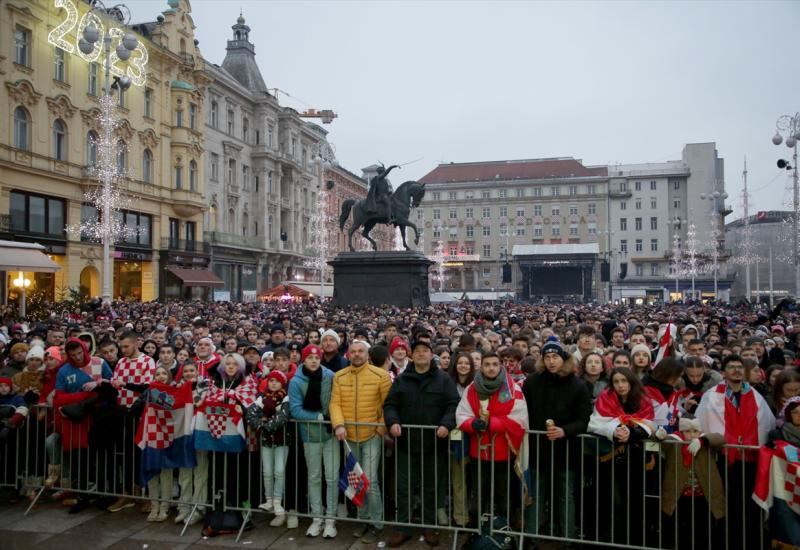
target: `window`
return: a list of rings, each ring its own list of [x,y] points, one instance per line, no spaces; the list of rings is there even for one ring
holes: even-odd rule
[[[640,198],[636,198],[635,201],[635,209],[637,210],[641,210],[642,206],[642,202]]]
[[[227,183],[230,185],[236,185],[236,178],[235,180],[236,173],[236,165],[235,160],[229,158],[227,178]]]
[[[534,238],[542,238],[543,234],[542,226],[538,225],[535,225],[537,226],[534,226]]]
[[[149,246],[151,243],[152,218],[148,215],[127,211],[117,212],[117,218],[123,227],[127,228],[122,238],[122,242],[129,244]]]
[[[504,206],[501,206],[499,210],[499,213],[500,217],[507,217],[508,213],[508,208]]]
[[[464,250],[465,250],[465,254],[469,255],[473,255],[474,253],[474,249],[472,245],[465,245]]]
[[[248,117],[244,116],[242,122],[242,135],[243,141],[248,142],[249,140],[249,121]]]
[[[13,191],[10,194],[10,207],[11,229],[19,231],[51,235],[63,238],[65,230],[65,204],[63,200],[50,198],[32,194]]]
[[[595,215],[596,213],[596,203],[588,203],[587,206],[587,213],[590,215]]]
[[[525,196],[524,192],[524,188],[517,188],[516,191],[516,197],[518,198],[522,198]]]
[[[182,166],[180,165],[176,165],[174,170],[175,188],[178,189],[182,189]]]
[[[482,228],[482,235],[485,237],[487,237],[491,235],[491,226],[487,225],[483,225]]]
[[[66,82],[66,59],[64,50],[58,47],[55,47],[54,56],[54,79],[61,82]]]
[[[578,235],[578,226],[573,224],[573,225],[570,226],[569,231],[570,237],[577,237]]]
[[[255,139],[256,145],[260,144],[260,132],[261,131],[257,130],[255,132]],[[257,227],[257,222],[256,225]]]
[[[505,224],[501,224],[499,230],[501,231],[499,232],[500,236],[505,237],[509,236],[508,231],[508,226]]]
[[[627,205],[626,201],[621,201],[620,204],[620,210],[625,210],[627,209]]]
[[[482,270],[482,273],[483,277],[490,277],[491,275],[491,267],[489,266],[484,266]]]
[[[67,160],[67,133],[66,126],[61,119],[56,119],[53,124],[53,155],[56,160],[63,161]]]
[[[560,216],[560,205],[552,205],[551,208],[551,215],[554,216]]]
[[[491,246],[487,244],[483,244],[483,257],[489,258],[491,255]],[[486,269],[488,268],[484,268],[484,270]]]
[[[455,208],[450,208],[449,211],[449,219],[454,220],[458,219],[457,218],[457,209]]]
[[[644,265],[638,262],[635,266],[635,272],[636,276],[641,277],[644,275]]]
[[[453,191],[449,191],[451,192],[448,192],[448,199],[451,200],[456,200],[457,198],[457,192]]]
[[[653,276],[658,276],[659,274],[659,264],[657,263],[651,263],[650,266],[650,275]]]
[[[560,194],[560,188],[557,186],[552,186],[551,189],[551,195],[554,196],[559,196]]]
[[[650,190],[656,191],[656,182],[655,180],[651,180],[650,183]]]
[[[619,188],[620,192],[627,192],[628,190],[628,183],[627,181],[623,181],[619,183]]]
[[[627,229],[627,218],[620,218],[620,230],[622,231],[626,231]]]
[[[519,218],[521,218],[525,216],[525,211],[523,207],[518,207],[516,210],[516,216]]]
[[[552,237],[560,237],[560,226],[552,226],[551,229],[551,233]]]
[[[273,172],[269,170],[268,175],[268,192],[271,194],[275,193],[274,192],[274,183]]]
[[[27,111],[23,107],[19,106],[14,110],[14,147],[21,150],[29,150],[29,116]]]
[[[218,126],[218,108],[219,110],[218,104],[215,100],[211,102],[210,116],[211,126],[217,128]]]
[[[574,216],[578,215],[578,206],[576,205],[570,205],[569,208],[569,215]]]
[[[246,191],[249,187],[249,167],[243,164],[242,169],[242,188]],[[304,193],[308,191],[304,189]]]
[[[451,240],[457,240],[458,238],[458,229],[455,227],[451,227],[449,230],[449,236]]]
[[[471,225],[467,225],[466,228],[466,237],[471,238],[475,237],[474,236],[474,226]]]
[[[620,241],[620,252],[627,253],[628,250],[627,245],[627,240],[624,239]]]
[[[212,180],[218,180],[219,174],[218,176],[219,164],[219,155],[213,152],[210,156],[210,166],[211,172],[210,176]]]
[[[533,210],[534,208],[534,216],[542,216],[542,206],[540,205],[534,205]]]
[[[185,239],[187,242],[187,248],[189,247],[189,243],[193,243],[196,239],[196,223],[188,221],[185,224]]]
[[[569,194],[570,196],[574,196],[578,194],[577,186],[575,185],[570,185],[569,188]]]
[[[491,197],[491,192],[485,190],[481,192],[481,198],[484,199],[490,199]]]
[[[680,199],[676,198],[674,198],[673,201],[673,208],[676,209],[680,209],[681,207],[681,203]]]
[[[505,189],[501,189],[498,193],[499,198],[506,198],[507,196],[507,190]]]
[[[483,207],[482,210],[482,218],[486,219],[491,217],[491,211],[490,207]]]
[[[653,252],[657,252],[658,250],[658,239],[651,239],[650,242],[650,250]]]
[[[525,235],[525,228],[523,227],[517,227],[516,230],[516,236],[520,237]]]
[[[456,256],[458,252],[458,247],[456,246],[450,246],[449,251],[449,255],[452,256]]]
[[[189,106],[189,126],[191,130],[196,130],[197,108],[196,104],[190,103]]]
[[[301,166],[306,167],[308,166],[307,157],[307,149],[304,147],[302,150],[301,162]]]
[[[122,140],[117,141],[117,167],[120,172],[125,172],[127,168],[127,144]]]
[[[234,132],[234,113],[233,109],[228,109],[227,114],[227,130],[228,134],[232,135]]]
[[[676,190],[680,190],[680,181],[676,180],[674,181],[673,182],[673,189]]]
[[[291,142],[291,154],[292,158],[296,158],[297,156],[297,139],[292,137]]]
[[[97,162],[97,148],[98,138],[97,134],[93,131],[89,131],[87,135],[86,148],[87,152],[86,165],[89,167],[94,167]]]
[[[473,219],[474,215],[474,211],[473,207],[467,207],[465,210],[467,219]]]
[[[437,239],[441,237],[441,228],[437,226],[438,227],[434,227],[433,236],[433,237]]]
[[[179,220],[170,217],[169,222],[169,235],[170,247],[176,247],[180,237],[180,224]]]
[[[18,25],[15,29],[15,62],[20,65],[29,66],[30,34],[29,30]]]
[[[587,229],[588,235],[592,236],[596,236],[597,232],[597,228],[596,223],[593,222],[588,224]]]
[[[433,211],[433,219],[436,220],[440,220],[441,218],[441,210],[438,208],[434,208]]]
[[[419,220],[423,220],[424,216],[424,211],[421,209],[417,209],[417,219]]]
[[[98,63],[90,63],[88,66],[88,72],[87,93],[93,96],[97,96],[98,90]],[[146,117],[147,115],[148,96],[147,92],[149,89],[145,91],[145,103]]]
[[[650,229],[653,230],[657,230],[658,228],[658,221],[657,223],[658,218],[656,217],[651,217],[650,220]]]
[[[183,126],[183,110],[177,110],[175,113],[175,126],[179,128]]]
[[[255,190],[258,194],[259,190],[259,176],[255,176]]]
[[[127,102],[127,93],[126,91],[122,89],[118,89],[116,93],[117,93],[117,105],[122,108],[126,108]]]
[[[640,217],[636,217],[635,220],[635,230],[637,231],[641,231],[642,229],[642,218]]]
[[[437,191],[434,191],[432,195],[432,200],[438,201],[440,198],[441,193]]]
[[[591,195],[597,194],[596,193],[596,186],[595,184],[591,184],[587,186],[587,193]]]
[[[650,201],[650,205],[651,209],[657,209],[657,201],[656,197],[651,197]]]
[[[641,181],[636,181],[635,184],[635,190],[637,191],[641,191]]]
[[[268,139],[267,146],[271,148],[273,147],[274,130],[273,126],[270,125],[268,128]]]
[[[197,187],[197,163],[192,159],[189,164],[189,189],[192,191],[196,191]]]
[[[635,251],[638,252],[642,252],[643,250],[643,244],[642,239],[636,239],[635,242]]]
[[[93,232],[87,228],[92,225],[97,224],[100,220],[99,213],[96,207],[91,205],[84,204],[81,206],[80,221],[81,223],[80,240],[84,242],[101,242],[98,238],[91,233]]]
[[[152,118],[152,89],[146,88],[144,91],[144,116]],[[92,64],[95,65],[95,71],[96,73],[96,64]]]
[[[541,197],[542,195],[542,188],[540,187],[534,187],[533,190],[533,196],[536,197]]]
[[[152,183],[152,164],[153,160],[151,151],[148,149],[143,150],[142,167],[142,180],[147,183]]]

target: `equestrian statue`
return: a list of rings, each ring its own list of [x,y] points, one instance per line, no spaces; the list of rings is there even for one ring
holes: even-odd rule
[[[386,176],[398,165],[392,165],[387,168],[380,166],[377,170],[377,175],[371,178],[367,197],[361,200],[349,199],[343,201],[339,221],[340,230],[343,231],[352,210],[352,222],[348,231],[348,244],[350,251],[355,251],[352,241],[353,235],[358,229],[363,227],[362,234],[372,245],[373,250],[377,251],[377,243],[368,235],[376,224],[385,224],[400,228],[403,244],[406,250],[411,250],[406,242],[406,227],[413,228],[415,235],[414,244],[419,244],[419,231],[416,225],[410,221],[410,210],[419,206],[425,194],[425,183],[421,184],[415,181],[407,181],[401,184],[394,193]]]

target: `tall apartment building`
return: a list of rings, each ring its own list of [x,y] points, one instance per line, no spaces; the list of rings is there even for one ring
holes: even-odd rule
[[[84,200],[84,192],[99,186],[91,168],[97,161],[99,100],[104,91],[103,56],[83,55],[77,47],[79,20],[84,20],[91,6],[79,0],[65,0],[62,7],[50,0],[1,0],[0,5],[0,74],[4,83],[0,90],[0,119],[4,120],[0,134],[0,238],[41,243],[61,269],[57,274],[25,274],[33,282],[29,292],[39,292],[49,300],[65,295],[68,288],[80,288],[88,295],[101,294],[102,247],[89,233],[66,231],[66,227],[98,219],[98,210]],[[192,286],[177,276],[189,267],[196,272],[208,269],[209,256],[202,230],[204,171],[201,122],[204,116],[203,91],[207,83],[194,38],[194,28],[187,0],[170,0],[168,9],[151,22],[131,26],[140,46],[126,63],[115,58],[113,72],[133,77],[133,85],[125,92],[114,91],[122,123],[115,134],[121,147],[116,162],[129,173],[121,188],[132,199],[130,209],[120,214],[119,222],[130,230],[113,247],[113,297],[145,300],[186,294]],[[1,276],[2,299],[7,299],[11,273]],[[103,14],[104,27],[117,33],[121,27]]]

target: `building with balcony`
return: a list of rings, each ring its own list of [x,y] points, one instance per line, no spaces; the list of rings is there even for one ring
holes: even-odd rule
[[[518,245],[552,245],[548,251],[575,248],[568,245],[596,244],[602,252],[604,247],[599,235],[606,231],[607,167],[584,166],[581,161],[570,157],[554,158],[441,164],[419,181],[426,183],[426,195],[421,208],[416,211],[415,220],[424,230],[424,253],[430,257],[435,257],[437,246],[441,246],[445,264],[443,291],[507,291],[530,299],[525,293],[534,288],[546,294],[547,289],[526,279],[536,271],[529,269],[523,270],[513,256],[513,248]],[[597,264],[592,262],[590,279],[592,289],[575,289],[567,294],[597,296],[600,273]],[[503,268],[506,263],[511,263],[511,282],[503,282]],[[532,252],[524,247],[525,256]],[[587,284],[578,278],[581,285]]]
[[[612,300],[635,301],[673,300],[686,298],[692,287],[691,274],[683,273],[676,278],[672,258],[676,244],[680,251],[687,252],[687,233],[690,223],[695,223],[696,250],[703,269],[694,276],[694,288],[699,297],[714,298],[712,247],[717,247],[717,287],[721,298],[726,298],[732,282],[727,271],[724,218],[728,212],[724,196],[724,162],[718,155],[715,143],[697,143],[685,145],[680,160],[659,163],[614,165],[608,167],[609,192],[607,198],[609,230],[600,236],[605,245],[602,257],[610,266],[610,279],[606,293]],[[711,238],[714,222],[718,233],[715,243]],[[720,194],[716,201],[707,199],[716,191]]]
[[[55,274],[30,274],[33,285],[31,292],[41,292],[50,300],[65,295],[68,288],[81,288],[88,296],[101,294],[102,246],[91,234],[67,229],[98,218],[98,210],[84,199],[85,192],[99,186],[92,169],[98,160],[96,140],[99,132],[99,100],[104,92],[103,58],[83,55],[77,47],[77,24],[60,36],[53,30],[69,23],[72,8],[82,20],[90,8],[87,2],[68,0],[62,9],[49,0],[31,0],[24,2],[2,2],[0,18],[0,114],[5,129],[0,136],[0,232],[5,239],[41,243],[61,269]],[[130,207],[116,216],[129,230],[113,246],[114,298],[149,300],[189,294],[200,295],[200,288],[170,275],[168,269],[207,269],[210,257],[203,242],[202,221],[205,173],[201,132],[204,109],[202,98],[207,82],[195,41],[189,3],[185,0],[170,0],[169,7],[153,21],[130,26],[140,45],[127,62],[114,60],[113,72],[132,76],[133,85],[124,92],[113,90],[122,123],[115,133],[120,147],[117,164],[127,172],[121,191],[130,198]],[[2,276],[2,299],[6,299],[10,273]],[[106,28],[116,28],[114,23],[104,17]]]

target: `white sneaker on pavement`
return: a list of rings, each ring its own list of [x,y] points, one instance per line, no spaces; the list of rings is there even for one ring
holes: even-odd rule
[[[315,537],[319,536],[322,532],[323,528],[323,520],[319,518],[315,518],[310,525],[306,532],[306,537]]]
[[[322,535],[324,539],[325,538],[334,538],[338,535],[334,520],[328,518],[325,522],[325,527]]]

